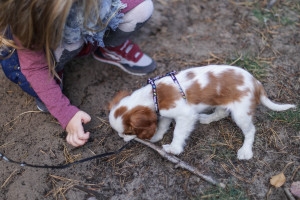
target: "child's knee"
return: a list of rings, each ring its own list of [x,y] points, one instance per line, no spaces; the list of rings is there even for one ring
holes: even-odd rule
[[[144,1],[126,13],[125,14],[123,18],[123,22],[120,24],[118,28],[123,31],[126,32],[131,32],[137,30],[139,25],[144,23],[151,17],[154,8],[153,3],[151,0],[146,0]]]

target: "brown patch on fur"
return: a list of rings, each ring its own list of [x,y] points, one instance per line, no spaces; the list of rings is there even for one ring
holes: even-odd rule
[[[244,84],[243,76],[239,74],[234,73],[234,70],[229,70],[224,72],[217,76],[210,72],[208,75],[209,82],[204,88],[196,81],[186,90],[186,94],[188,102],[194,104],[204,103],[204,104],[216,106],[219,105],[225,105],[231,102],[235,101],[239,101],[239,99],[246,95],[250,91],[248,90],[241,91],[237,87]]]
[[[196,76],[195,73],[190,71],[190,72],[187,73],[186,76],[187,79],[190,80],[194,78]]]
[[[112,107],[118,104],[121,100],[122,99],[125,97],[130,95],[131,93],[127,91],[119,91],[114,97],[110,103],[109,102],[108,108],[110,111]]]
[[[257,105],[261,104],[260,103],[260,97],[262,96],[266,96],[266,93],[261,83],[254,78],[252,80],[254,86],[254,90],[252,100],[252,104],[250,108],[250,112],[249,110],[248,115],[254,115]]]
[[[167,110],[176,106],[175,103],[175,101],[181,98],[183,98],[182,97],[178,89],[177,89],[175,84],[170,85],[162,83],[159,83],[157,86],[157,90],[158,104],[160,109],[165,109]]]
[[[119,107],[119,108],[115,110],[114,117],[116,118],[123,115],[127,110],[127,107],[126,106],[123,106]]]
[[[124,134],[131,135],[137,135],[138,138],[143,139],[151,139],[154,134],[155,134],[157,126],[157,117],[156,113],[149,108],[144,106],[138,106],[134,108],[125,113],[123,116]]]

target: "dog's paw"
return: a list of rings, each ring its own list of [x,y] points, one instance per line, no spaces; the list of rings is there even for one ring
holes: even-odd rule
[[[123,138],[125,142],[127,142],[137,137],[135,136],[137,135],[131,135],[127,136],[129,135],[124,135]]]
[[[211,119],[210,119],[209,115],[205,114],[199,114],[199,122],[202,124],[207,124],[211,123]]]
[[[170,144],[165,144],[167,145],[163,145],[164,152],[165,151],[168,153],[175,154],[173,155],[178,155],[183,152],[183,148],[181,147],[175,147]]]
[[[160,141],[163,137],[163,135],[161,135],[155,134],[150,140],[150,142],[154,143]]]
[[[244,149],[243,147],[239,149],[237,155],[238,159],[241,160],[248,160],[252,158],[253,157],[253,153],[251,149],[245,148]]]

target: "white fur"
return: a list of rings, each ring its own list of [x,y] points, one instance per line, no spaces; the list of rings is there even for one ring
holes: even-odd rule
[[[213,65],[209,66],[192,68],[182,71],[175,76],[185,92],[188,89],[195,80],[196,80],[204,87],[211,84],[208,77],[208,72],[212,73],[216,76],[221,74],[229,70],[235,70],[233,72],[243,76],[244,81],[244,85],[236,85],[237,90],[247,90],[251,91],[237,101],[233,101],[225,105],[220,105],[216,107],[202,103],[196,105],[189,103],[182,98],[176,101],[176,106],[173,108],[165,110],[161,108],[157,131],[150,141],[155,142],[161,140],[167,131],[172,120],[175,120],[176,124],[173,135],[172,143],[163,145],[163,148],[167,153],[178,154],[182,153],[185,145],[185,141],[193,130],[196,122],[198,120],[203,124],[208,124],[214,121],[217,121],[231,114],[232,118],[240,128],[244,135],[244,142],[242,146],[238,151],[238,159],[251,159],[253,156],[252,148],[255,134],[255,127],[252,122],[251,107],[254,95],[253,92],[255,89],[253,76],[241,68],[223,65]],[[154,111],[154,106],[152,94],[152,87],[148,85],[136,91],[129,96],[125,97],[116,105],[112,108],[109,117],[110,124],[119,134],[122,137],[127,141],[134,138],[136,135],[123,135],[124,130],[122,122],[122,117],[114,118],[114,112],[121,106],[126,106],[129,110],[139,105],[150,107]],[[260,99],[261,103],[270,109],[278,111],[284,110],[295,107],[295,105],[287,104],[282,105],[274,103],[261,93]],[[154,82],[157,84],[161,83],[170,84],[174,84],[171,78],[165,77]],[[215,107],[215,111],[211,114],[205,114],[202,112]],[[196,76],[191,79],[187,79],[187,75],[190,71]],[[219,84],[216,89],[219,95],[221,86]]]

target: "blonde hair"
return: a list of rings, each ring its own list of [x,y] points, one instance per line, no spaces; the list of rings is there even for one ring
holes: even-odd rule
[[[12,32],[20,41],[24,48],[32,50],[44,50],[50,72],[52,75],[57,76],[55,69],[55,60],[52,54],[52,50],[58,47],[62,39],[64,26],[65,26],[66,20],[73,3],[76,2],[84,6],[84,19],[89,21],[89,13],[94,12],[98,12],[99,5],[101,1],[99,0],[1,0],[0,9],[0,34],[0,47],[7,46],[17,48],[14,42],[4,36],[5,31],[9,25]],[[96,18],[97,22],[101,22],[102,21]]]

